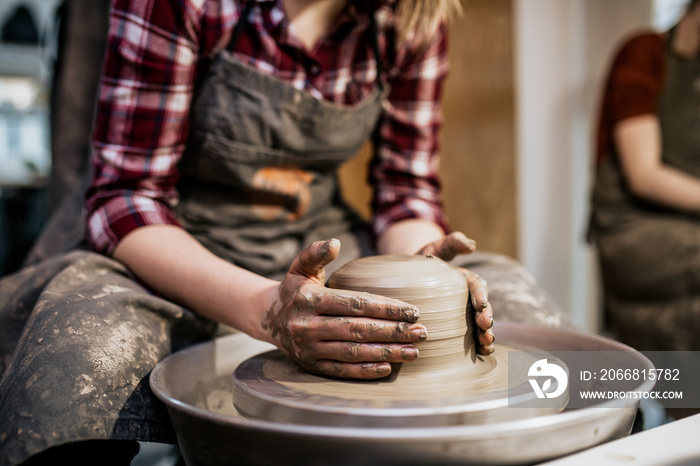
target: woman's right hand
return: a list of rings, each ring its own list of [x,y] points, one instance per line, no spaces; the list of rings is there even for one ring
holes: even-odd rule
[[[367,293],[326,288],[324,267],[338,256],[341,243],[336,239],[314,243],[299,253],[282,281],[262,322],[262,327],[269,335],[271,340],[293,360],[308,372],[343,378],[373,379],[388,376],[391,371],[391,363],[414,361],[418,355],[416,344],[427,339],[426,327],[417,323],[419,312],[416,307],[401,301]]]

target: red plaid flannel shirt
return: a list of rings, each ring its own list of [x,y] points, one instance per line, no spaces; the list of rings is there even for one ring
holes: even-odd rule
[[[86,197],[86,239],[93,249],[110,255],[121,238],[138,227],[153,224],[178,224],[172,209],[177,202],[177,166],[187,141],[189,105],[198,82],[206,73],[211,56],[226,44],[240,15],[238,0],[115,0],[110,15],[110,28],[96,111],[93,138],[94,179]],[[374,158],[369,172],[374,191],[374,232],[379,236],[392,222],[412,218],[427,219],[447,229],[447,222],[441,202],[438,174],[438,134],[442,121],[440,103],[444,79],[448,71],[446,32],[444,24],[421,50],[408,40],[396,47],[396,28],[393,2],[349,2],[350,6],[328,34],[323,37],[313,50],[307,50],[290,29],[281,0],[250,0],[257,1],[234,55],[249,65],[293,84],[321,99],[350,106],[361,101],[376,83],[376,66],[367,29],[370,23],[366,5],[375,4],[380,53],[385,67],[383,76],[390,88],[375,135]]]

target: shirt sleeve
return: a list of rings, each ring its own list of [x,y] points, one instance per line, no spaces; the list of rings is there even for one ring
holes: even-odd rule
[[[655,33],[644,33],[636,35],[624,43],[614,58],[606,85],[598,138],[598,160],[612,152],[612,134],[614,126],[623,120],[637,116],[656,113],[661,92],[665,77],[665,44],[660,35]]]
[[[612,105],[610,116],[613,124],[627,118],[649,113],[656,113],[665,67],[663,43],[658,35],[651,34],[639,37],[627,43],[620,52],[616,61],[610,81],[610,94]]]
[[[384,232],[392,223],[406,219],[421,219],[433,222],[448,231],[448,223],[441,199],[441,187],[438,174],[439,164],[439,141],[438,134],[443,122],[441,103],[443,84],[448,72],[447,41],[446,27],[443,23],[427,45],[420,49],[410,50],[404,47],[397,54],[398,70],[387,78],[390,89],[374,140],[375,154],[370,169],[370,181],[374,188],[373,206],[374,216],[373,231],[377,236]]]
[[[161,0],[132,1],[117,0],[112,4],[107,44],[96,107],[92,142],[93,180],[86,194],[86,239],[91,249],[110,255],[119,241],[134,229],[151,224],[178,224],[172,209],[177,200],[177,164],[183,153],[188,132],[188,110],[192,96],[200,45],[197,38],[197,15],[190,3]]]

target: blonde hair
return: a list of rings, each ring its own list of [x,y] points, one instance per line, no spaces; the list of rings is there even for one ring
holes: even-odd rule
[[[424,43],[428,41],[433,34],[440,23],[462,13],[462,9],[460,0],[398,0],[396,12],[399,20],[400,30],[400,41],[411,37],[419,43]]]

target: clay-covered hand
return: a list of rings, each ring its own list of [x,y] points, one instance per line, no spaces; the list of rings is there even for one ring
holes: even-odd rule
[[[307,371],[336,377],[369,379],[387,376],[391,371],[391,363],[412,361],[418,357],[418,351],[415,344],[427,339],[427,329],[418,323],[419,312],[417,308],[401,301],[367,293],[326,288],[324,267],[338,256],[341,243],[336,239],[314,243],[299,253],[281,283],[262,323],[263,329],[271,335],[272,341]]]
[[[491,354],[494,350],[493,344],[495,339],[492,329],[493,323],[493,310],[488,300],[487,283],[482,277],[464,268],[460,268],[467,280],[471,302],[475,310],[475,320],[479,329],[478,338],[479,342],[478,349],[479,353],[485,355]],[[469,254],[476,250],[476,242],[468,238],[461,232],[453,232],[421,248],[416,254],[421,255],[432,255],[448,261],[460,254]]]

